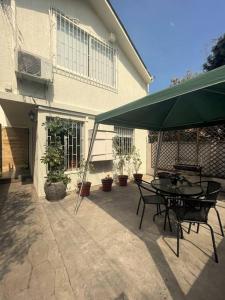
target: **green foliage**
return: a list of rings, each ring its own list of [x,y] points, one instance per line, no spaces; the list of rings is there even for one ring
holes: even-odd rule
[[[199,75],[198,73],[194,73],[189,70],[188,70],[184,76],[179,78],[177,77],[171,79],[170,87],[171,85],[171,87],[177,85],[186,81],[195,77]]]
[[[83,175],[86,169],[86,172],[93,172],[94,170],[94,166],[92,162],[89,162],[87,165],[87,161],[85,159],[81,159],[80,164],[80,166],[77,173],[78,177],[78,182],[81,182],[83,177]]]
[[[113,140],[113,149],[114,165],[118,171],[120,175],[123,175],[124,173],[125,167],[127,167],[127,165],[129,170],[129,164],[131,159],[131,154],[125,152],[123,148],[120,147],[118,142],[118,138],[116,135]]]
[[[50,144],[46,145],[45,153],[44,154],[41,159],[41,162],[46,165],[48,169],[47,174],[47,182],[51,183],[52,182],[58,182],[63,181],[63,182],[66,186],[71,180],[68,175],[64,173],[64,158],[63,145],[61,144],[61,140],[60,135],[65,133],[68,127],[68,122],[66,122],[62,119],[58,118],[49,118],[43,125],[46,129],[50,131],[50,134],[52,137]]]
[[[132,151],[131,157],[132,155],[132,161],[135,172],[135,173],[139,173],[138,172],[142,163],[139,150],[138,151],[134,145]]]
[[[224,34],[217,39],[216,39],[215,43],[213,46],[210,54],[207,58],[207,62],[203,64],[203,70],[205,71],[209,71],[219,67],[225,65],[225,34]]]
[[[61,181],[65,184],[66,187],[68,183],[71,182],[71,178],[61,170],[57,171],[49,171],[46,178],[47,178],[47,182],[50,183],[62,182]]]
[[[64,159],[63,147],[59,141],[56,142],[46,146],[46,149],[44,155],[41,159],[41,162],[48,166],[49,169],[53,171],[55,171],[59,169],[63,169]]]

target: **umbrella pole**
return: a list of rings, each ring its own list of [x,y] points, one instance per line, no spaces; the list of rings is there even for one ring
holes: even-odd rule
[[[163,133],[161,130],[158,134],[157,150],[156,156],[156,160],[154,170],[154,180],[156,176],[157,175],[158,167],[158,166],[160,155],[162,143]]]
[[[98,129],[99,124],[98,123],[94,123],[93,132],[92,130],[92,135],[90,143],[89,148],[87,159],[85,164],[84,173],[83,173],[81,185],[79,193],[75,206],[74,212],[77,214],[79,208],[83,199],[83,197],[81,197],[81,193],[83,186],[85,179],[86,181],[88,166],[90,162],[92,152]]]

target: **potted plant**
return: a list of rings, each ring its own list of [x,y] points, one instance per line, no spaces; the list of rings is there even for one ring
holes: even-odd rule
[[[132,156],[132,161],[135,173],[133,175],[134,179],[136,182],[140,182],[142,180],[143,174],[139,173],[138,172],[142,163],[140,156],[140,154],[138,150],[137,150],[135,146],[133,147]]]
[[[111,177],[108,175],[100,181],[102,181],[102,189],[104,192],[108,192],[112,190],[112,185],[113,181],[112,177]]]
[[[46,150],[44,154],[41,159],[41,162],[45,164],[48,168],[46,180],[44,187],[44,190],[46,195],[46,199],[50,201],[54,201],[62,199],[65,198],[67,185],[70,181],[71,180],[68,175],[64,174],[64,159],[63,148],[60,142],[58,141],[54,141],[56,142],[50,144],[46,146]]]
[[[116,136],[113,141],[113,148],[114,160],[114,164],[119,173],[118,177],[119,185],[120,186],[127,186],[128,175],[124,175],[124,171],[126,164],[129,159],[130,158],[128,154],[124,152],[122,148],[120,147]]]
[[[81,197],[86,197],[90,195],[91,182],[89,181],[84,180],[83,185],[83,187],[82,184],[83,176],[86,168],[86,172],[95,170],[94,169],[93,163],[89,162],[88,166],[86,160],[82,159],[80,163],[80,165],[77,173],[78,177],[77,187]],[[82,189],[80,193],[81,185]]]

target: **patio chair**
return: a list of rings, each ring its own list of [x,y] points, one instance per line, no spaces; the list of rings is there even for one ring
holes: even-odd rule
[[[209,227],[211,234],[214,252],[215,260],[218,264],[218,259],[213,229],[209,223],[208,225],[208,214],[210,210],[210,208],[214,207],[216,201],[214,200],[208,199],[186,198],[182,198],[183,205],[181,206],[177,206],[173,207],[173,211],[175,212],[177,227],[177,257],[179,257],[179,248],[180,232],[181,234],[181,238],[183,238],[183,234],[182,225],[180,225],[184,222],[189,223],[189,230],[190,232],[190,227],[192,223],[203,224],[207,225]]]
[[[161,179],[164,178],[170,178],[173,174],[169,172],[158,172],[157,175],[157,177]]]
[[[202,186],[204,192],[202,193],[204,194],[199,197],[201,198],[205,198],[209,200],[214,200],[214,204],[212,207],[216,212],[222,236],[224,237],[224,234],[221,220],[219,212],[216,207],[217,199],[221,188],[221,184],[219,182],[211,181],[200,181],[202,182],[196,182]],[[197,234],[199,231],[199,223],[197,226]]]
[[[166,207],[165,211],[164,228],[165,230],[166,225],[166,221],[168,218],[169,225],[172,232],[170,221],[168,210],[167,200],[163,195],[158,193],[154,190],[152,188],[151,183],[150,183],[146,181],[142,180],[135,183],[137,184],[140,194],[140,197],[138,205],[136,214],[138,215],[141,202],[142,200],[143,204],[143,208],[140,222],[139,229],[141,229],[143,219],[146,205],[156,205],[157,209],[157,213],[154,215],[153,220],[155,220],[155,216],[161,214],[161,207],[159,206],[163,205]],[[143,191],[147,191],[152,193],[148,195],[144,195]]]

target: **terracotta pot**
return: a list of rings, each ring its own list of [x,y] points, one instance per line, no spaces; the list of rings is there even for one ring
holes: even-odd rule
[[[91,182],[84,182],[83,185],[82,190],[80,194],[81,197],[86,197],[90,195]],[[80,183],[82,182],[78,183],[78,194],[80,191],[81,187],[82,183]]]
[[[66,195],[66,187],[64,183],[63,182],[59,182],[53,183],[45,182],[44,189],[46,195],[46,199],[50,201],[55,201],[63,199]]]
[[[112,186],[113,180],[112,178],[105,178],[101,180],[102,182],[102,190],[105,192],[110,192],[112,190]]]
[[[140,182],[142,180],[143,174],[138,173],[134,173],[136,174],[133,174],[134,180],[136,182]]]
[[[119,175],[118,178],[119,182],[119,186],[127,186],[127,184],[128,176],[126,175]]]

